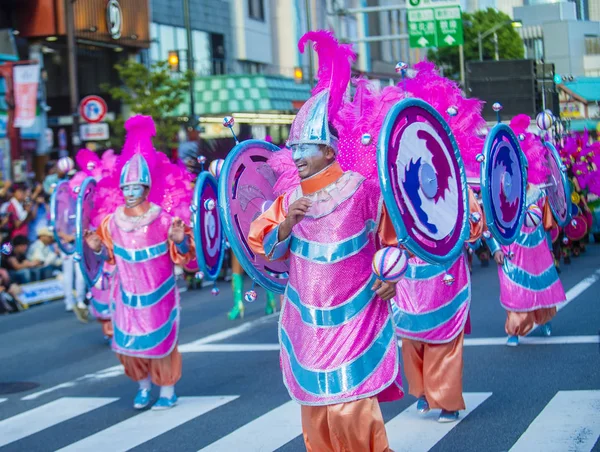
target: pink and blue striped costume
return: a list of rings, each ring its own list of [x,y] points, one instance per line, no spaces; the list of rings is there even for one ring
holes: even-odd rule
[[[567,299],[554,264],[554,260],[548,245],[548,239],[543,222],[536,227],[531,228],[524,225],[516,241],[510,246],[501,246],[493,239],[487,240],[491,250],[492,254],[501,249],[507,257],[510,251],[515,254],[511,258],[505,257],[503,266],[498,268],[500,283],[500,303],[507,311],[516,312],[531,312],[539,309],[556,307]],[[542,191],[529,189],[527,195],[527,205],[535,203],[544,211],[545,198]]]
[[[96,319],[103,320],[111,320],[111,300],[114,295],[113,292],[115,285],[115,281],[114,266],[105,262],[102,275],[97,284],[90,289],[91,294],[92,296],[89,307],[90,311]]]
[[[104,220],[98,232],[114,257],[119,283],[114,292],[113,324],[114,328],[113,350],[120,354],[134,357],[158,359],[169,355],[177,344],[179,325],[179,293],[175,284],[174,260],[189,253],[190,237],[183,243],[184,249],[174,245],[167,239],[173,218],[158,206],[151,203],[150,209],[141,217],[133,218],[125,215],[122,207]]]
[[[395,337],[390,304],[379,299],[371,289],[375,281],[371,268],[382,212],[382,200],[372,194],[380,192],[375,182],[367,181],[357,173],[345,172],[333,183],[312,194],[303,194],[302,187],[277,199],[272,207],[253,223],[249,239],[250,244],[254,251],[265,255],[273,260],[290,256],[290,272],[279,324],[280,358],[285,384],[292,398],[301,404],[317,406],[336,404],[376,396],[383,401],[399,399],[403,395],[399,367],[399,354]],[[291,203],[303,196],[311,199],[313,204],[304,219],[294,227],[291,235],[284,241],[278,243],[278,229]]]

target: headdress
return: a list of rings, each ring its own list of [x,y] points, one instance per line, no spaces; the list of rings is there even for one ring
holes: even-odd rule
[[[531,122],[531,118],[525,114],[521,114],[514,117],[510,122],[510,126],[513,131],[519,138],[520,144],[528,162],[527,179],[528,183],[539,185],[545,182],[550,173],[550,170],[547,164],[548,152],[537,136],[527,130]]]
[[[135,154],[123,167],[120,178],[120,187],[122,188],[129,185],[142,185],[147,187],[151,187],[151,177],[147,162],[141,154]]]

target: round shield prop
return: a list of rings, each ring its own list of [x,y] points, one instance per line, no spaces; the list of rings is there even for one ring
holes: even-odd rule
[[[93,229],[91,223],[92,214],[94,210],[94,193],[96,185],[96,181],[91,177],[85,179],[82,185],[77,199],[76,220],[76,245],[75,260],[78,261],[88,287],[94,286],[102,274],[104,259],[90,248],[84,238],[85,231]]]
[[[272,188],[278,178],[267,162],[272,153],[280,150],[274,145],[265,141],[255,140],[248,140],[238,144],[229,154],[225,161],[219,179],[219,201],[218,206],[226,236],[233,251],[246,273],[255,281],[265,289],[277,293],[283,293],[287,284],[289,268],[288,261],[270,261],[252,251],[248,243],[248,237],[251,223],[270,207],[276,198]]]
[[[574,216],[572,220],[564,227],[564,232],[567,238],[573,241],[578,241],[583,239],[587,235],[588,231],[588,225],[586,219],[584,215],[580,214],[581,215]]]
[[[50,204],[51,224],[55,240],[62,252],[71,256],[75,251],[75,245],[74,241],[76,230],[76,213],[77,195],[73,192],[67,180],[63,180],[57,184],[51,196]]]
[[[546,186],[546,191],[551,210],[559,226],[563,227],[567,225],[571,217],[571,191],[566,172],[566,169],[562,163],[558,152],[552,143],[547,142],[543,143],[548,151],[547,156],[547,163],[550,170]]]
[[[216,180],[209,172],[205,171],[199,175],[196,184],[191,209],[192,213],[191,218],[196,248],[196,253],[199,270],[204,273],[205,280],[215,280],[219,276],[224,258],[224,239],[223,231],[217,208],[218,185]]]
[[[462,252],[463,246],[469,235],[467,182],[464,168],[457,144],[449,126],[433,107],[420,99],[406,99],[395,104],[387,114],[378,140],[378,172],[385,204],[395,228],[399,242],[418,257],[432,264],[440,264],[453,260]]]
[[[509,127],[504,124],[497,124],[488,134],[484,147],[484,159],[482,163],[481,178],[483,207],[488,228],[496,240],[501,244],[507,246],[515,241],[521,228],[526,208],[527,162],[521,149],[517,138]]]

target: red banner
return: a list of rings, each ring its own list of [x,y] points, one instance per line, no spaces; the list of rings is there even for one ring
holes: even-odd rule
[[[15,112],[14,127],[19,128],[25,128],[30,127],[34,124],[36,116],[37,96],[40,71],[40,67],[37,63],[32,65],[18,65],[14,67],[13,72],[14,95],[15,103]]]

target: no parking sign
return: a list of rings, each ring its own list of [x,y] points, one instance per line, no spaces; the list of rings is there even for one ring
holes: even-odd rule
[[[80,103],[79,109],[80,111],[80,115],[86,122],[91,123],[97,123],[102,121],[105,117],[107,113],[107,104],[101,97],[92,95],[84,98]]]

